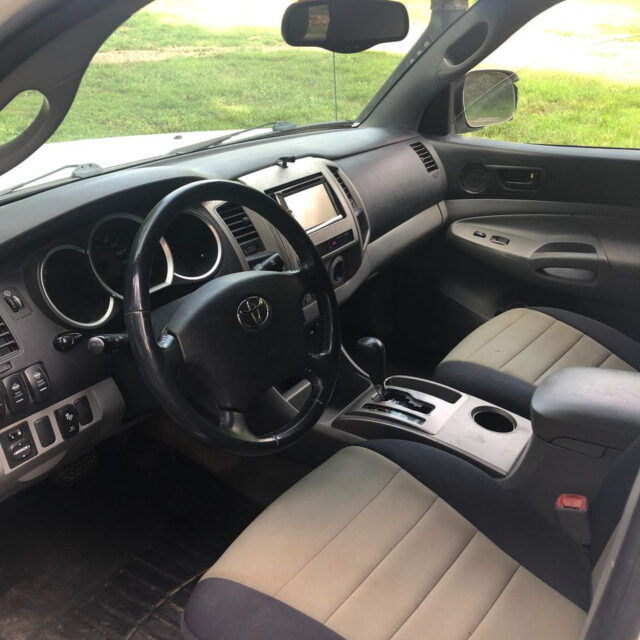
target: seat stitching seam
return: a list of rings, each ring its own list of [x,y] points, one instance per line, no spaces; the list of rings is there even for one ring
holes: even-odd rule
[[[554,320],[544,330],[535,337],[528,343],[521,348],[517,353],[499,367],[498,371],[502,371],[505,366],[506,366],[516,358],[519,356],[527,349],[531,346],[553,327],[558,321]]]
[[[443,579],[456,563],[464,552],[469,546],[474,539],[480,532],[477,528],[476,530],[465,545],[460,550],[449,566],[445,569],[438,579],[431,587],[420,601],[414,608],[396,628],[389,637],[392,640],[415,614],[429,596],[437,587]]]
[[[469,359],[490,342],[495,339],[508,329],[515,324],[525,316],[527,310],[525,309],[519,316],[510,323],[501,329],[498,333],[494,335],[489,338],[469,354],[464,359]]]
[[[428,514],[436,503],[441,499],[438,495],[436,498],[427,508],[423,513],[403,535],[387,552],[375,565],[344,600],[325,618],[324,624],[327,624],[328,622],[363,585],[374,572],[388,557],[424,519]]]
[[[489,614],[493,609],[499,600],[503,595],[510,584],[521,567],[521,565],[518,565],[509,579],[504,586],[497,595],[494,601],[489,608],[485,613],[477,624],[468,634],[468,639],[471,640],[472,637]]]
[[[615,355],[611,352],[608,352],[608,353],[602,362],[600,362],[597,366],[596,364],[596,368],[600,368],[609,358]]]
[[[393,481],[398,475],[402,469],[399,467],[393,475],[377,493],[354,514],[344,526],[331,537],[298,571],[277,591],[274,597],[277,597],[302,571],[325,549],[362,513],[370,506]]]
[[[584,339],[587,337],[586,335],[581,333],[577,340],[565,351],[558,356],[554,361],[545,368],[541,374],[537,377],[533,383],[535,385],[546,375],[549,370],[553,367],[572,350]]]

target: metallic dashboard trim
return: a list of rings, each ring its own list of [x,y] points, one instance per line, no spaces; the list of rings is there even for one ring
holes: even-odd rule
[[[179,214],[178,217],[182,215],[191,215],[203,223],[210,231],[214,237],[218,248],[218,252],[217,257],[213,265],[206,273],[196,276],[186,276],[181,274],[174,270],[174,275],[182,280],[194,282],[204,280],[212,276],[218,269],[222,261],[223,249],[220,237],[216,228],[212,221],[206,219],[205,214],[210,217],[210,213],[203,207],[202,212],[196,208],[186,209]]]
[[[47,253],[40,263],[38,270],[38,281],[41,292],[47,304],[54,313],[64,322],[76,328],[96,328],[107,322],[113,312],[115,303],[113,295],[109,295],[109,302],[107,306],[107,310],[103,316],[94,322],[86,323],[76,321],[60,311],[48,294],[44,281],[44,268],[48,259],[54,254],[62,250],[74,250],[86,255],[89,257],[86,251],[80,247],[70,244],[63,244],[52,248]]]
[[[114,213],[100,219],[92,228],[89,237],[87,245],[87,254],[94,274],[104,289],[116,298],[122,300],[124,296],[107,285],[98,273],[91,254],[91,249],[94,236],[96,232],[102,225],[110,220],[117,219],[125,219],[137,221],[142,226],[144,219],[133,214],[125,213]],[[174,271],[174,265],[172,253],[165,239],[161,238],[159,243],[164,253],[167,264],[167,273],[164,282],[150,288],[150,293],[163,289],[171,285],[173,281]]]

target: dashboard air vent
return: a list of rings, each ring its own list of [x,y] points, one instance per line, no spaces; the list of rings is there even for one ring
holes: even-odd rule
[[[14,337],[6,324],[0,316],[0,358],[3,358],[19,350],[19,347]]]
[[[264,249],[261,239],[253,224],[242,207],[232,203],[227,203],[218,207],[217,212],[224,221],[236,240],[240,246],[245,256],[249,256],[255,254]]]
[[[438,170],[439,168],[435,160],[429,151],[422,142],[415,142],[410,145],[411,147],[416,153],[425,167],[428,173],[431,173]]]
[[[350,190],[343,179],[338,168],[331,165],[330,170],[344,193],[352,208],[352,209],[356,209],[357,205],[353,196]]]

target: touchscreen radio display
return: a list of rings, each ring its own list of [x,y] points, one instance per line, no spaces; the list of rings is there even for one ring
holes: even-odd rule
[[[286,206],[292,213],[294,217],[306,231],[308,231],[340,217],[334,205],[324,184],[318,184],[307,189],[286,195],[284,199]]]

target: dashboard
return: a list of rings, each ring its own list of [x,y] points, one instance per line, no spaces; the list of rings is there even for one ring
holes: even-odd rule
[[[0,484],[0,500],[92,448],[99,441],[125,429],[157,408],[152,395],[146,388],[125,345],[108,356],[91,354],[87,346],[92,337],[109,335],[125,342],[122,303],[125,275],[132,242],[152,207],[171,190],[193,181],[215,177],[239,180],[270,195],[305,229],[322,258],[340,302],[346,300],[359,286],[389,262],[444,225],[446,178],[434,149],[415,133],[373,128],[309,133],[243,143],[104,174],[31,195],[0,207],[5,222],[0,233]],[[256,213],[229,202],[194,202],[176,217],[158,244],[150,283],[154,325],[159,335],[183,297],[221,275],[257,268],[295,269],[298,258],[281,234]],[[311,335],[318,312],[312,295],[300,300]]]

